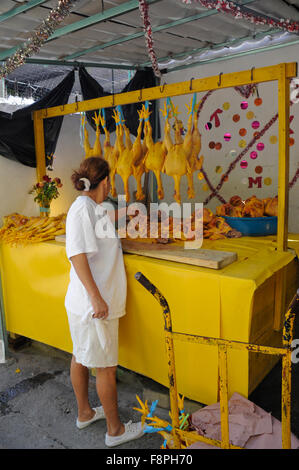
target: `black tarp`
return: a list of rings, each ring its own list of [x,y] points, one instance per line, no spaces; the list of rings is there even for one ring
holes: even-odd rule
[[[18,161],[23,164],[30,167],[36,167],[36,163],[33,122],[31,114],[35,110],[67,104],[72,89],[74,84],[75,76],[74,71],[71,71],[56,87],[40,100],[11,114],[0,111],[0,155],[12,160]],[[55,151],[63,120],[63,116],[52,118],[44,119],[45,151],[47,156],[52,155]]]
[[[80,67],[79,72],[79,76],[83,99],[88,100],[100,97],[109,96],[113,96],[109,93],[105,92],[102,86],[88,73],[84,67]],[[141,71],[136,71],[134,76],[120,93],[128,92],[156,86],[156,80],[152,69]],[[140,102],[122,106],[122,109],[126,123],[126,126],[130,129],[130,133],[135,136],[137,135],[137,130],[139,123],[137,110],[140,110],[144,102]],[[153,131],[153,138],[158,139],[161,137],[160,130],[159,114],[156,109],[157,101],[153,101],[149,103],[149,108],[151,112],[150,121]],[[112,116],[114,108],[105,108],[106,126],[110,133],[115,131],[115,122]],[[86,112],[88,123],[95,129],[95,124],[92,118],[95,111]]]

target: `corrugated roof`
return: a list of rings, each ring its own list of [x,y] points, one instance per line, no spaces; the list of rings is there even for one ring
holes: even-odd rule
[[[215,52],[218,57],[231,54],[230,47],[238,45],[256,50],[260,47],[267,46],[267,38],[272,37],[272,44],[291,43],[299,40],[298,34],[279,31],[264,25],[256,25],[242,19],[237,20],[216,10],[209,10],[198,3],[185,4],[180,0],[148,0],[150,17],[153,31],[154,47],[160,66],[170,71],[182,64],[189,65],[215,57]],[[105,65],[115,67],[142,67],[151,65],[145,43],[142,20],[140,14],[137,0],[77,0],[72,8],[71,13],[42,47],[37,55],[30,59],[35,60],[60,61],[92,63],[101,66]],[[0,0],[0,60],[4,60],[26,41],[32,31],[39,26],[53,8],[57,6],[57,1],[29,0],[25,1],[13,0]],[[299,0],[244,0],[237,3],[255,12],[276,19],[284,18],[299,21]],[[29,72],[29,66],[23,66],[8,78],[13,79],[20,74]],[[96,76],[110,77],[111,72],[100,69]],[[58,63],[55,62],[57,75],[61,75]],[[125,81],[126,72],[121,72],[121,80]],[[33,73],[37,74],[37,68],[32,68]],[[21,6],[23,11],[19,12]]]

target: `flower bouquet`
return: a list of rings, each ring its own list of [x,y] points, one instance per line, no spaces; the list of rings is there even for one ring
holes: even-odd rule
[[[41,182],[36,183],[29,192],[29,194],[35,194],[34,201],[38,203],[40,207],[41,216],[49,216],[50,210],[50,205],[53,199],[56,199],[59,195],[58,187],[59,189],[63,186],[61,182],[60,178],[56,178],[52,179],[46,175],[44,175]]]

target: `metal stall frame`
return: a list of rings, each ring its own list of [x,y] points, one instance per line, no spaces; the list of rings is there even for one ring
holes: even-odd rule
[[[227,353],[228,349],[234,349],[258,353],[282,356],[282,390],[281,394],[282,434],[282,449],[291,449],[291,355],[292,353],[291,346],[293,338],[293,329],[295,317],[299,312],[299,288],[289,307],[285,316],[283,331],[283,347],[272,347],[216,338],[193,335],[172,331],[172,323],[170,310],[167,302],[165,298],[161,293],[142,273],[138,272],[134,276],[140,284],[153,295],[163,309],[165,340],[167,357],[170,403],[172,423],[172,431],[173,441],[175,448],[181,448],[182,440],[187,440],[192,443],[197,442],[202,442],[225,449],[241,449],[243,448],[232,445],[229,440],[229,420],[228,397],[228,368]],[[200,344],[204,344],[218,347],[219,369],[219,388],[221,423],[221,441],[204,437],[193,431],[185,431],[179,428],[179,412],[174,349],[174,340],[190,342]]]
[[[77,102],[71,104],[38,110],[33,112],[36,159],[37,180],[41,181],[46,172],[46,166],[43,119],[111,107],[171,97],[252,84],[278,81],[279,146],[278,165],[278,212],[277,235],[277,250],[283,252],[287,251],[288,231],[288,217],[289,199],[288,194],[289,172],[289,128],[290,106],[290,79],[297,77],[297,62],[281,63],[281,64],[232,73],[196,79],[170,84],[163,83],[163,85],[145,89]],[[285,311],[286,279],[284,270],[279,270],[276,275],[275,312],[273,329],[279,331],[282,326],[282,319],[281,312]]]

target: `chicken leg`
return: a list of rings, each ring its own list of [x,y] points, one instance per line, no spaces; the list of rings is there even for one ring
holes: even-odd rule
[[[142,176],[145,171],[145,166],[143,161],[144,159],[144,155],[143,146],[141,140],[141,135],[143,123],[143,110],[138,111],[139,117],[139,124],[137,132],[137,136],[135,140],[132,148],[133,156],[133,174],[136,180],[137,184],[136,200],[142,200],[146,197],[143,192],[141,181]]]
[[[89,140],[89,135],[88,131],[86,127],[86,119],[84,115],[83,115],[81,119],[81,123],[84,129],[84,147],[85,157],[83,158],[88,158],[93,155],[91,155],[93,149],[90,147]]]

